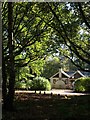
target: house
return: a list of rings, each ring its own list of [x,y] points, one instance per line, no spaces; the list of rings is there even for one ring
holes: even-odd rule
[[[64,85],[68,82],[67,81],[70,77],[68,74],[61,69],[59,69],[59,72],[58,72],[54,75],[51,77],[50,76],[51,87],[54,88],[66,88],[66,85]]]
[[[72,72],[69,71],[68,73],[66,70],[66,72],[61,69],[59,69],[59,72],[58,72],[54,75],[50,77],[50,81],[52,89],[53,88],[64,88],[62,89],[67,88],[72,89],[72,83],[73,83],[75,79],[82,77],[89,76],[90,74],[90,73],[84,72],[82,72],[78,70],[74,72],[70,71]]]

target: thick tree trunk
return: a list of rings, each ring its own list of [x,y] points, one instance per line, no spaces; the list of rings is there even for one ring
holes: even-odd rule
[[[9,84],[8,88],[7,101],[7,108],[5,109],[12,110],[13,106],[14,94],[14,88],[15,78],[14,63],[13,47],[13,36],[12,35],[13,31],[12,27],[13,29],[13,9],[12,2],[8,2],[8,40],[9,54]]]
[[[4,52],[2,55],[2,62],[3,60],[2,65],[2,80],[3,78],[2,85],[2,93],[3,103],[3,107],[6,108],[6,104],[7,100],[6,101],[7,97],[7,78],[6,69],[4,57]],[[2,49],[2,51],[3,51],[3,50]]]

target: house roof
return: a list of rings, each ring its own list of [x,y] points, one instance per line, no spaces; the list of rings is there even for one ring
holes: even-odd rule
[[[52,76],[51,75],[50,79],[53,78],[57,78],[58,77],[59,79],[59,73],[61,72],[63,78],[69,78],[70,77],[67,73],[62,70],[59,72],[58,72]]]
[[[64,71],[70,76],[76,72],[74,71]]]
[[[69,78],[70,77],[67,73],[62,70],[61,73],[67,77]]]
[[[90,72],[83,72],[82,70],[83,75],[88,76],[90,76]]]
[[[50,78],[59,77],[59,72],[57,72],[57,73],[50,77]]]
[[[58,72],[52,76],[51,75],[50,79],[53,78],[59,78],[59,73],[62,73],[62,77],[65,78],[70,78],[76,75],[77,74],[79,74],[81,77],[90,76],[90,72],[85,72],[77,70],[78,71],[64,71],[61,69],[60,68],[59,72]]]
[[[78,73],[81,77],[82,77],[86,76],[78,70],[77,71],[73,73],[70,77],[70,78],[74,76]]]

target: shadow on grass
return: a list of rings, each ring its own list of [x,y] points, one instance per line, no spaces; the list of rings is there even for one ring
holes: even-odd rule
[[[14,109],[16,110],[11,112],[3,111],[3,120],[89,120],[90,116],[90,96],[86,95],[87,96],[64,96],[52,95],[54,96],[48,95],[33,94],[29,93],[18,93],[20,94],[16,94],[15,97],[14,105],[16,109]]]

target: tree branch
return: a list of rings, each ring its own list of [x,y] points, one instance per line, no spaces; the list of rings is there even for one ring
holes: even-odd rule
[[[83,20],[89,29],[90,29],[90,26],[88,22],[82,9],[81,3],[78,2],[79,10]]]

